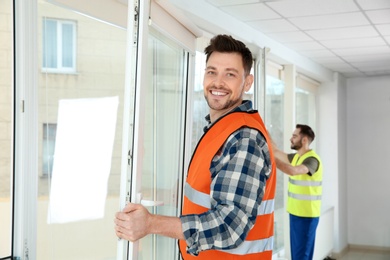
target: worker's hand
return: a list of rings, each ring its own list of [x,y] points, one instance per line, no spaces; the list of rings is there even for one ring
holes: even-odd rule
[[[140,239],[149,234],[150,229],[151,225],[152,214],[143,206],[141,204],[137,204],[129,203],[121,212],[117,212],[114,219],[115,225],[115,231],[118,238],[125,239],[134,242]]]

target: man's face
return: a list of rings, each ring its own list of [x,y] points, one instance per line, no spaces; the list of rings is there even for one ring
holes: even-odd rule
[[[291,145],[291,149],[298,150],[302,147],[302,138],[300,134],[300,129],[297,128],[293,133],[291,138],[290,139]]]
[[[253,75],[245,76],[245,73],[241,55],[237,53],[227,53],[213,52],[210,56],[207,62],[206,67],[203,84],[204,88],[204,96],[210,108],[210,112],[219,115],[219,116],[227,112],[233,108],[241,104],[244,92],[249,90],[253,81]]]

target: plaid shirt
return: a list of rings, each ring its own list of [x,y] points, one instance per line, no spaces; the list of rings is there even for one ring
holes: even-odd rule
[[[210,196],[211,204],[211,209],[204,213],[199,215],[184,215],[180,216],[189,254],[196,255],[201,251],[205,250],[214,249],[222,250],[235,248],[242,243],[250,230],[254,225],[256,218],[258,209],[263,197],[265,188],[265,183],[271,172],[271,161],[268,146],[263,136],[259,131],[249,128],[241,128],[231,134],[219,151],[214,157],[210,165],[210,170],[212,179]],[[232,111],[248,111],[252,110],[252,105],[251,101],[244,101],[241,105]],[[204,129],[207,130],[211,127],[209,114],[206,118],[210,124]]]

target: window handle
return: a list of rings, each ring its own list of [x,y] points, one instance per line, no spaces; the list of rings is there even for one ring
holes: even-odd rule
[[[140,204],[146,207],[156,206],[160,206],[164,205],[164,202],[162,201],[158,201],[148,200],[142,199],[142,193],[138,193],[137,196],[137,203],[141,203]]]

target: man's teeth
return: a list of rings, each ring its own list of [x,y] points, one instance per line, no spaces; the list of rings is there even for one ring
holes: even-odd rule
[[[212,94],[215,95],[219,96],[226,95],[226,93],[216,91],[212,91]]]

